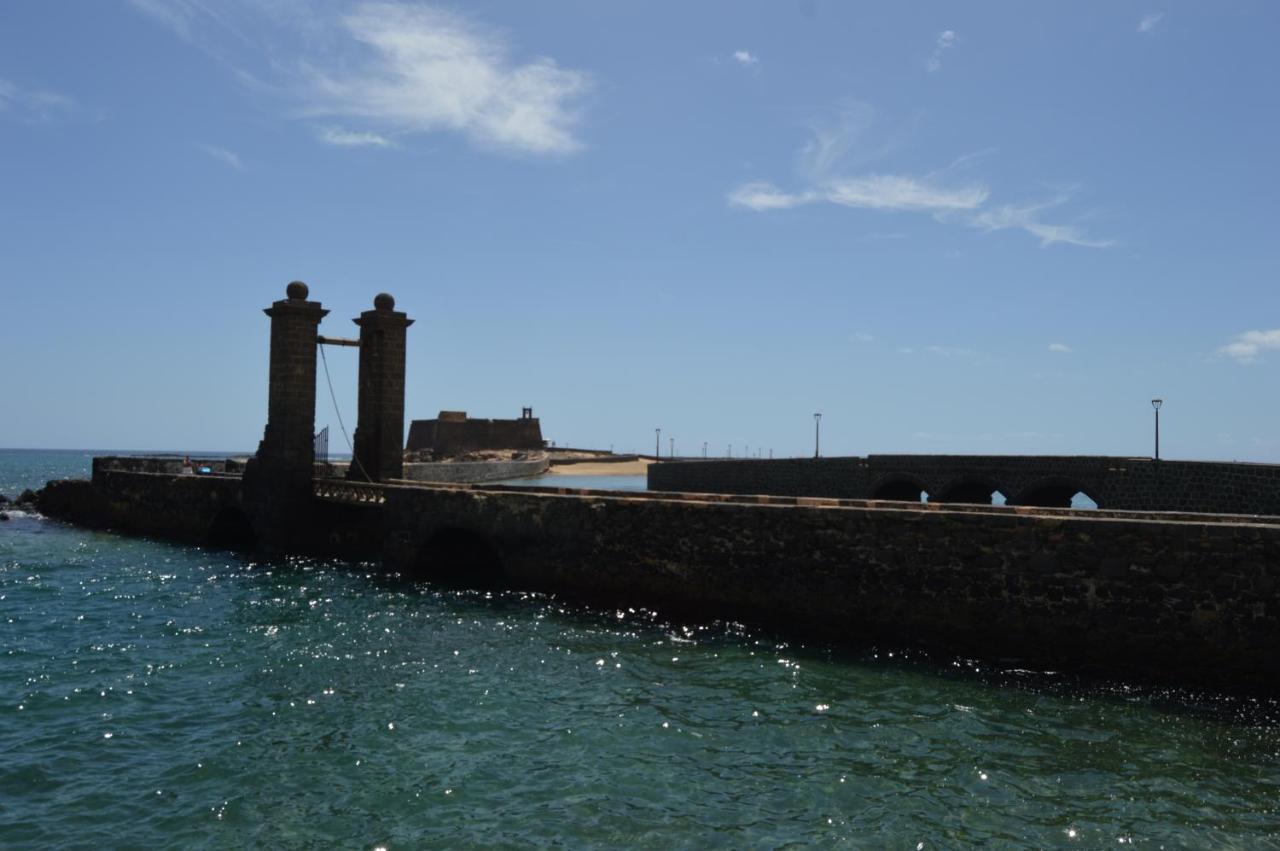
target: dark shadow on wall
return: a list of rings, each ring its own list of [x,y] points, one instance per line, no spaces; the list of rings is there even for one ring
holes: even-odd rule
[[[1000,491],[997,486],[990,482],[979,480],[962,480],[946,487],[936,497],[930,496],[930,502],[987,505],[993,504],[993,495]]]
[[[912,502],[922,502],[925,488],[922,483],[909,477],[892,477],[877,484],[870,495],[870,499]]]
[[[428,581],[456,587],[473,588],[493,588],[503,586],[506,576],[500,554],[490,539],[480,534],[457,527],[445,527],[432,534],[419,551],[406,578],[412,581]]]
[[[1019,496],[1018,505],[1055,508],[1097,508],[1099,503],[1075,482],[1064,481],[1033,486]]]
[[[257,545],[257,536],[246,514],[238,508],[228,507],[220,510],[210,524],[205,537],[205,544],[212,548],[246,552],[255,549]]]

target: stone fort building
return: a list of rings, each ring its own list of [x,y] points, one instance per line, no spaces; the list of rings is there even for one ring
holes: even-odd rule
[[[532,408],[525,407],[519,419],[470,419],[464,411],[441,411],[436,419],[412,421],[405,448],[408,452],[431,452],[438,457],[487,450],[542,450],[545,445],[541,432],[539,419],[533,416]]]

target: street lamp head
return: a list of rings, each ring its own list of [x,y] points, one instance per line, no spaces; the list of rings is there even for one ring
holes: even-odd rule
[[[815,419],[820,419],[822,415],[823,414],[815,412],[814,415]]]
[[[1150,401],[1154,409],[1158,411],[1162,406],[1164,400],[1157,398]]]

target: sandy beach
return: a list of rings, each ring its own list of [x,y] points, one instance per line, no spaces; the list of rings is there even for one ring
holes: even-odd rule
[[[637,459],[633,461],[605,463],[581,463],[550,466],[547,474],[554,475],[590,476],[597,475],[607,476],[640,475],[645,474],[649,465],[654,462],[647,459]]]

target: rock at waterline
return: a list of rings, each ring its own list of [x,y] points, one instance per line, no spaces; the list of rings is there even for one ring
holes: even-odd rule
[[[19,506],[24,505],[29,505],[34,506],[37,502],[38,497],[36,493],[29,489],[25,489],[20,495],[14,504]]]

